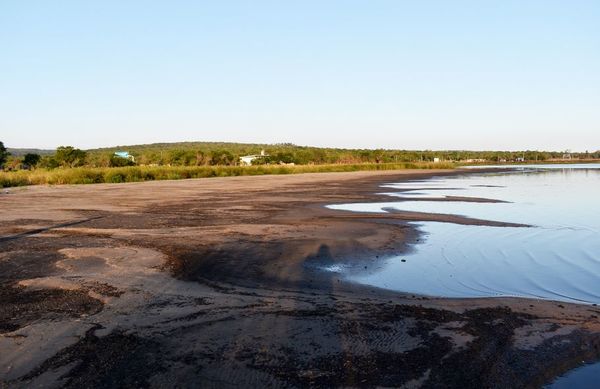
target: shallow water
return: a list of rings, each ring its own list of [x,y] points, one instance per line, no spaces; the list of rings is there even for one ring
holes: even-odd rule
[[[555,380],[552,384],[545,386],[545,389],[591,389],[599,387],[598,379],[600,378],[600,363],[596,363],[594,364],[589,364],[573,370],[561,377]]]
[[[503,227],[469,226],[435,222],[418,223],[419,228],[426,236],[422,242],[413,246],[412,252],[382,261],[367,271],[356,272],[348,265],[341,264],[328,270],[344,273],[352,281],[405,292],[437,296],[459,297],[518,296],[600,304],[600,164],[581,165],[550,165],[521,167],[507,173],[477,173],[430,180],[388,184],[382,187],[382,192],[390,195],[390,202],[336,205],[329,208],[361,212],[385,212],[389,208],[398,210],[462,215],[473,218],[531,225],[531,227]],[[477,203],[462,201],[426,201],[447,196],[485,198],[505,201],[501,203]]]

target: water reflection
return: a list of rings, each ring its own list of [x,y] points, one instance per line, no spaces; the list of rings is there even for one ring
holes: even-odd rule
[[[585,365],[577,369],[573,370],[561,377],[551,384],[544,387],[547,389],[587,389],[598,388],[598,379],[600,376],[600,363],[591,364]]]
[[[385,190],[395,201],[378,203],[335,205],[330,208],[364,212],[385,212],[386,208],[408,211],[462,215],[473,218],[533,225],[532,228],[469,226],[433,222],[421,223],[419,227],[427,237],[425,243],[415,246],[414,252],[382,262],[377,270],[366,273],[347,273],[348,278],[358,282],[401,291],[431,295],[454,297],[510,296],[536,297],[579,302],[600,303],[600,207],[597,200],[600,189],[600,164],[542,167],[531,167],[501,174],[475,174],[425,181],[385,184]],[[497,199],[505,203],[476,203],[464,201],[426,201],[451,196]]]

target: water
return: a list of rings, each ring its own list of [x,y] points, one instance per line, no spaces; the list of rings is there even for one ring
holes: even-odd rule
[[[508,173],[477,173],[430,180],[387,184],[381,190],[390,196],[390,201],[383,203],[363,203],[329,206],[334,209],[362,212],[386,212],[390,209],[410,211],[460,215],[473,218],[530,225],[532,227],[498,227],[458,225],[450,223],[428,222],[416,224],[425,236],[424,242],[415,245],[411,252],[379,262],[367,272],[355,272],[341,264],[329,270],[345,273],[346,277],[353,281],[399,291],[435,296],[458,297],[520,296],[573,302],[600,303],[600,164],[579,165],[548,165],[520,167]],[[477,203],[461,201],[427,201],[448,196],[485,198],[505,201],[501,203]]]
[[[595,389],[599,387],[598,380],[600,376],[600,363],[596,363],[594,364],[589,364],[573,370],[561,377],[560,377],[551,384],[544,387],[547,389]]]

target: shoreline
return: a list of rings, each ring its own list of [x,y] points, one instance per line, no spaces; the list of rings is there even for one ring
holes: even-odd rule
[[[158,385],[165,383],[216,385],[328,386],[423,385],[516,387],[540,385],[576,366],[582,359],[600,357],[600,308],[575,304],[507,297],[455,299],[415,296],[349,283],[313,268],[345,257],[369,266],[373,259],[406,250],[419,239],[417,230],[406,223],[435,217],[439,221],[474,223],[478,221],[447,219],[448,215],[398,213],[352,216],[326,208],[325,204],[390,199],[376,191],[385,182],[482,172],[478,171],[385,171],[220,178],[90,186],[28,187],[0,198],[2,228],[0,263],[4,293],[0,298],[14,308],[0,307],[0,347],[10,351],[0,359],[0,382],[10,385],[65,383],[71,387],[88,381],[97,385],[118,379]],[[50,337],[37,353],[27,357],[37,338]],[[142,355],[143,367],[129,361],[124,352]],[[52,338],[58,324],[70,329]],[[15,311],[29,319],[12,320]],[[60,311],[65,303],[73,309]]]

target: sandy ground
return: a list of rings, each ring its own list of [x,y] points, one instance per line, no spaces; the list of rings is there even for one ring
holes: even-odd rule
[[[324,204],[380,200],[381,184],[451,172],[395,171],[244,177],[102,185],[15,188],[0,193],[0,387],[340,387],[537,387],[579,363],[600,357],[600,308],[593,306],[524,299],[446,299],[407,295],[349,283],[319,268],[344,260],[367,268],[388,255],[402,253],[421,238],[407,221],[430,220],[468,224],[498,224],[455,216],[396,212],[363,215],[325,209]]]

